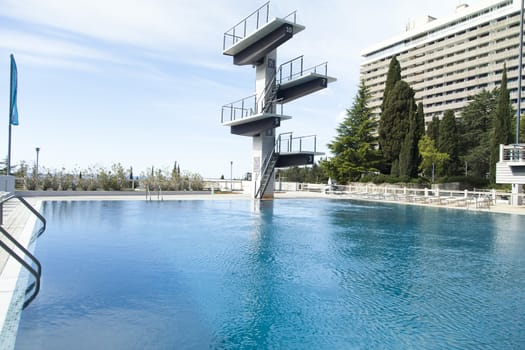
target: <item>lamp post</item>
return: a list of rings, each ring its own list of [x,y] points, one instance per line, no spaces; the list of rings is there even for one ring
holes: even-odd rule
[[[232,176],[233,172],[232,173],[233,165],[233,161],[230,161],[230,178],[231,192],[233,192],[233,174]]]
[[[38,147],[35,148],[36,152],[36,174],[38,177],[39,169],[39,156],[40,148]]]

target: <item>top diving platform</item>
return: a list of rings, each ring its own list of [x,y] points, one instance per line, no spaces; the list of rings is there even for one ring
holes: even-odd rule
[[[223,42],[223,55],[233,56],[233,61],[235,65],[256,65],[261,63],[266,55],[290,39],[299,32],[305,29],[305,27],[296,23],[296,15],[295,11],[283,18],[269,18],[269,1],[224,33]]]

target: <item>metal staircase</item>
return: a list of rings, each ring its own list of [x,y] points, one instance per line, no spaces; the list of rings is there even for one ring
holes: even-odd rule
[[[275,79],[273,84],[271,84],[271,88],[268,95],[265,99],[265,103],[263,109],[263,113],[270,113],[272,109],[272,107],[277,101],[277,96],[279,89],[279,85],[275,83]]]
[[[269,183],[279,157],[279,154],[276,152],[274,147],[265,160],[262,171],[260,184],[255,196],[256,199],[262,199]]]

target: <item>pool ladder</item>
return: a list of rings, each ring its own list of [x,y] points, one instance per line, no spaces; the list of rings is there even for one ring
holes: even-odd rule
[[[153,193],[155,192],[154,190],[150,190],[149,186],[146,186],[146,201],[152,201],[153,199]],[[158,190],[156,191],[157,201],[162,201],[164,200],[162,190],[160,186],[158,186]]]
[[[19,263],[34,277],[34,281],[26,287],[25,294],[26,298],[24,301],[22,308],[25,309],[37,296],[40,290],[41,270],[42,272],[41,264],[35,256],[11,235],[3,225],[3,211],[5,203],[12,199],[17,199],[32,213],[43,223],[42,227],[37,231],[35,236],[30,240],[32,241],[42,235],[46,228],[46,219],[20,195],[10,194],[0,200],[0,231],[4,237],[16,247],[20,252],[17,252],[5,242],[0,239],[0,247],[6,251],[10,257],[12,257]],[[25,260],[28,258],[29,262]]]

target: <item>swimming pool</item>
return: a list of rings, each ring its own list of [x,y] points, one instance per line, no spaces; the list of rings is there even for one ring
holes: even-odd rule
[[[525,343],[525,217],[432,208],[323,199],[319,200],[280,200],[262,203],[258,212],[250,201],[185,201],[163,202],[124,201],[76,201],[43,203],[49,227],[35,249],[44,267],[41,295],[23,312],[16,344],[16,349],[128,349],[277,348],[281,349],[416,348],[494,348],[503,349],[522,348]]]

